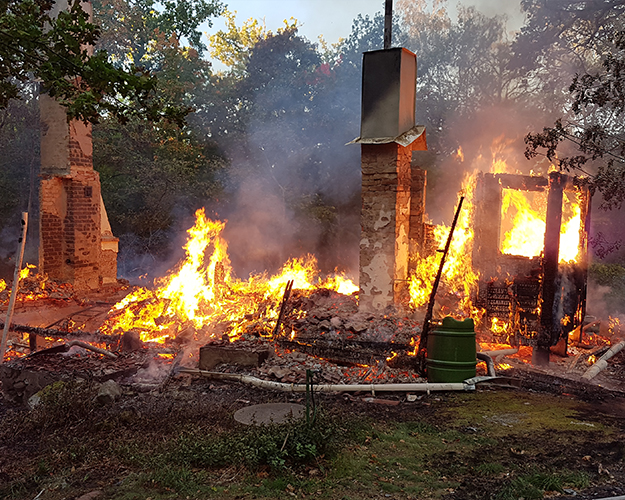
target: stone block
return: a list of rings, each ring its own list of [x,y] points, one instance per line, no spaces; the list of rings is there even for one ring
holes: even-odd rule
[[[230,346],[226,346],[215,344],[209,344],[200,348],[199,357],[199,368],[203,370],[211,370],[221,363],[232,364],[232,365],[258,367],[269,357],[269,349],[253,349],[237,348]]]

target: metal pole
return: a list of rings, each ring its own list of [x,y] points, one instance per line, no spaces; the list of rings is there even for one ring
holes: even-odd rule
[[[7,338],[12,318],[15,301],[18,291],[21,266],[23,257],[28,224],[28,212],[23,212],[21,222],[22,226],[22,230],[20,238],[18,241],[19,245],[16,261],[12,288],[7,313],[7,318],[5,322],[2,338],[0,345],[0,364],[4,362],[4,357],[6,350]]]
[[[425,371],[425,359],[424,361],[428,334],[433,313],[433,308],[436,294],[440,281],[446,258],[449,250],[453,235],[462,206],[464,198],[464,196],[461,196],[459,202],[452,224],[438,270],[431,292],[426,313],[423,322],[423,327],[421,332],[417,354],[417,359],[419,371],[423,374]]]
[[[385,15],[384,38],[384,49],[390,49],[392,44],[392,27],[393,5],[393,0],[385,0]]]

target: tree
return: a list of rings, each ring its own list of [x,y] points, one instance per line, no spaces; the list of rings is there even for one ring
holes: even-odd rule
[[[126,70],[113,66],[105,52],[101,51],[91,55],[87,47],[96,43],[100,34],[100,29],[89,21],[89,17],[78,0],[71,1],[69,10],[59,12],[57,16],[52,16],[50,12],[54,4],[52,0],[6,0],[0,3],[0,108],[6,107],[11,99],[19,98],[21,85],[33,79],[41,81],[41,90],[56,98],[62,105],[66,106],[69,117],[95,122],[104,114],[110,114],[123,121],[132,116],[143,116],[153,120],[168,119],[181,123],[189,110],[168,104],[154,98],[158,86],[155,78],[132,64]],[[135,102],[133,106],[128,105],[129,99]]]
[[[525,140],[527,145],[526,156],[530,159],[542,153],[562,170],[578,172],[590,176],[590,189],[598,191],[603,195],[603,208],[620,208],[625,198],[625,128],[622,124],[622,119],[625,112],[625,30],[615,33],[614,45],[603,60],[601,72],[577,74],[569,88],[572,98],[573,120],[558,119],[553,127],[545,127],[541,133],[528,134]],[[576,146],[577,154],[559,157],[558,152],[563,141],[568,141]]]
[[[220,15],[223,8],[219,0],[166,0],[159,2],[152,0],[93,0],[95,22],[101,26],[101,34],[98,40],[98,47],[107,52],[115,66],[131,66],[155,69],[155,49],[154,44],[161,35],[168,39],[174,34],[179,40],[184,40],[201,55],[206,48],[202,40],[201,24],[205,22],[210,26],[212,17]]]
[[[239,76],[244,72],[247,61],[252,48],[262,39],[267,37],[268,33],[264,24],[255,19],[249,19],[243,23],[239,29],[236,25],[236,11],[233,13],[226,9],[223,14],[227,27],[227,31],[221,30],[209,37],[209,51],[210,55],[226,65],[234,75]]]
[[[172,228],[176,220],[183,219],[215,198],[221,191],[220,177],[225,163],[219,154],[213,140],[197,132],[192,114],[184,128],[174,123],[164,123],[154,126],[136,117],[122,124],[112,117],[103,119],[93,130],[94,150],[94,166],[100,174],[103,196],[113,231],[121,240],[120,270],[127,274],[129,257],[141,259],[144,255],[165,258],[172,249]],[[153,74],[162,82],[157,97],[163,100],[194,108],[200,105],[198,99],[210,76],[210,64],[201,58],[195,49],[182,46],[176,36],[159,33],[151,48]]]

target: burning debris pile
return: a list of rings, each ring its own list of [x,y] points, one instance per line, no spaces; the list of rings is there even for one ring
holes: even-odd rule
[[[31,273],[36,266],[29,264],[20,271],[19,287],[16,299],[16,303],[23,304],[46,299],[57,300],[68,300],[76,298],[71,284],[61,282],[49,279],[47,275],[43,274]],[[4,280],[0,279],[0,306],[7,305],[9,302],[11,291]]]

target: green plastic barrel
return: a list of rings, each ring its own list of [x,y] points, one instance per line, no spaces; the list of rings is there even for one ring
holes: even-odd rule
[[[427,341],[427,354],[426,361],[428,381],[439,383],[460,382],[476,376],[476,340],[473,321],[470,317],[461,322],[450,317],[445,317],[441,325],[429,333]]]

